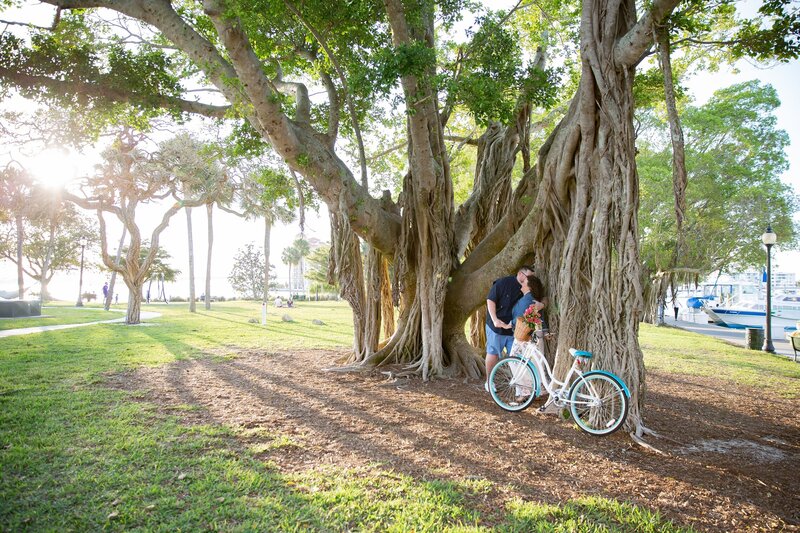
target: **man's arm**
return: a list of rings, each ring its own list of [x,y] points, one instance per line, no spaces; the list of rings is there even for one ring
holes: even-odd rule
[[[486,299],[487,306],[487,310],[490,316],[491,320],[495,327],[500,328],[507,329],[511,327],[510,325],[498,319],[496,313],[496,302],[490,299]]]

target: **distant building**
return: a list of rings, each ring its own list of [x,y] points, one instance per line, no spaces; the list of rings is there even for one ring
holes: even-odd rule
[[[796,274],[788,272],[777,272],[773,271],[771,275],[773,288],[778,289],[795,289],[797,286]],[[730,277],[733,281],[756,284],[763,282],[765,275],[763,271],[748,271],[731,275]]]

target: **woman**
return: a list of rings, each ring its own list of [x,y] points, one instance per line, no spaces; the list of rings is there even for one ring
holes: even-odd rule
[[[536,311],[540,311],[545,305],[543,302],[544,298],[544,291],[542,282],[534,274],[526,276],[521,288],[523,295],[514,305],[512,311],[512,317],[511,324],[513,328],[516,324],[516,319],[522,316],[527,309],[531,304],[535,304]]]

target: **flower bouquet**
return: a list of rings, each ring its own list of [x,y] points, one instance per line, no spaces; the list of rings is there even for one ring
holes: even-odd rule
[[[535,304],[531,304],[517,320],[515,325],[514,334],[515,339],[522,341],[529,341],[534,330],[538,330],[542,328],[542,320],[541,315]]]

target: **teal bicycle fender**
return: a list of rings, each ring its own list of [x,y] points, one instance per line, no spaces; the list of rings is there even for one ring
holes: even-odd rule
[[[588,375],[595,374],[602,374],[607,376],[615,380],[623,389],[627,397],[630,398],[631,396],[630,392],[623,380],[614,374],[610,372],[602,370],[593,370],[583,375],[584,377]]]

